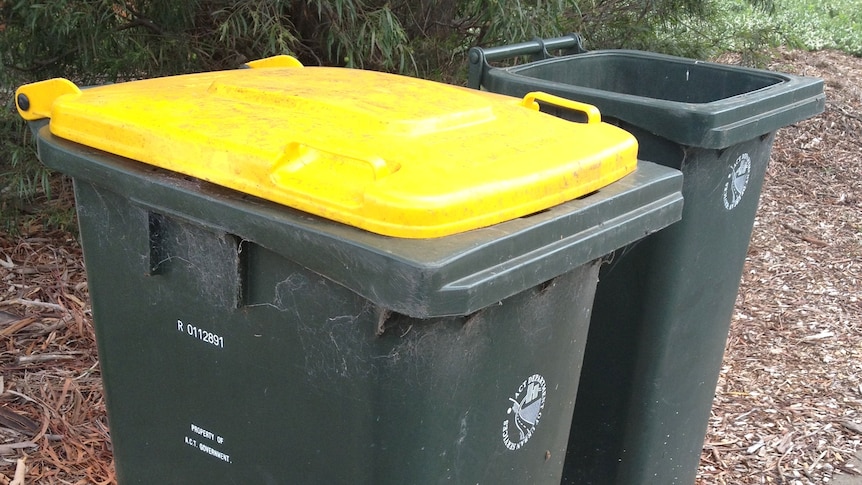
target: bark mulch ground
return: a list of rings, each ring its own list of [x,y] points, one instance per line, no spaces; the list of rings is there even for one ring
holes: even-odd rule
[[[862,441],[862,207],[862,59],[831,51],[814,52],[782,51],[776,55],[769,69],[824,78],[827,102],[824,114],[778,131],[736,307],[699,472],[701,484],[791,484],[826,483],[837,474],[862,474],[847,463]]]

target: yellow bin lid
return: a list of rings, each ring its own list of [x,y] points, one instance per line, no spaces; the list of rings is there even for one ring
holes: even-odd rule
[[[19,111],[26,119],[50,118],[50,133],[74,142],[181,173],[380,234],[408,238],[430,238],[449,235],[527,215],[590,193],[636,169],[637,142],[631,134],[601,121],[597,108],[541,93],[532,93],[522,100],[404,76],[343,68],[303,67],[292,59],[285,67],[267,67],[167,77],[115,84],[80,90],[68,80],[56,79],[23,86],[18,90]],[[586,113],[587,123],[570,122],[538,111],[537,99]]]

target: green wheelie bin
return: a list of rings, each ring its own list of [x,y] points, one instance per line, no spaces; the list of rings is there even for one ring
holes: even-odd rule
[[[774,135],[777,129],[821,113],[825,104],[822,80],[631,50],[585,51],[578,35],[469,51],[470,87],[516,96],[535,89],[598,106],[605,120],[634,134],[639,142],[639,157],[683,171],[684,213],[680,223],[619,251],[614,260],[601,269],[572,426],[563,483],[592,484],[694,484],[730,323]],[[512,67],[492,67],[491,62],[531,54],[529,62]],[[560,50],[562,55],[553,58],[548,52]]]
[[[680,219],[682,175],[676,170],[636,159],[636,139],[623,130],[600,121],[596,108],[536,93],[520,99],[371,71],[304,66],[288,58],[245,69],[144,80],[82,89],[60,78],[19,88],[18,111],[34,125],[41,162],[73,177],[118,480],[120,484],[435,484],[440,483],[559,484],[600,260],[606,255]],[[537,111],[536,99],[560,103],[587,116],[587,122],[573,123]],[[571,139],[582,140],[572,152]]]

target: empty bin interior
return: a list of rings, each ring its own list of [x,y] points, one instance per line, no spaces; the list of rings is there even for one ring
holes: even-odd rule
[[[739,71],[731,68],[684,59],[676,60],[649,57],[644,55],[634,56],[623,53],[602,52],[560,58],[545,62],[539,62],[512,69],[512,73],[542,80],[648,98],[687,103],[708,103],[755,91],[784,82],[781,76]]]

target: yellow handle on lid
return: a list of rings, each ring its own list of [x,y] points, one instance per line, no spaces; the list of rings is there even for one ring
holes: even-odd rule
[[[528,93],[522,100],[521,105],[527,108],[539,111],[539,106],[536,100],[555,105],[575,111],[581,112],[585,114],[587,118],[587,124],[597,123],[601,122],[601,115],[599,109],[595,106],[585,103],[575,101],[549,94],[544,92],[537,91]]]
[[[282,158],[276,168],[276,172],[283,173],[294,173],[319,160],[325,159],[332,160],[345,160],[359,162],[359,165],[370,168],[374,180],[379,180],[398,171],[402,167],[396,162],[388,162],[379,156],[370,154],[342,153],[332,150],[328,150],[298,142],[292,142],[287,145]]]
[[[250,68],[274,68],[297,67],[304,67],[300,61],[293,57],[288,55],[279,55],[251,61],[244,65]]]

